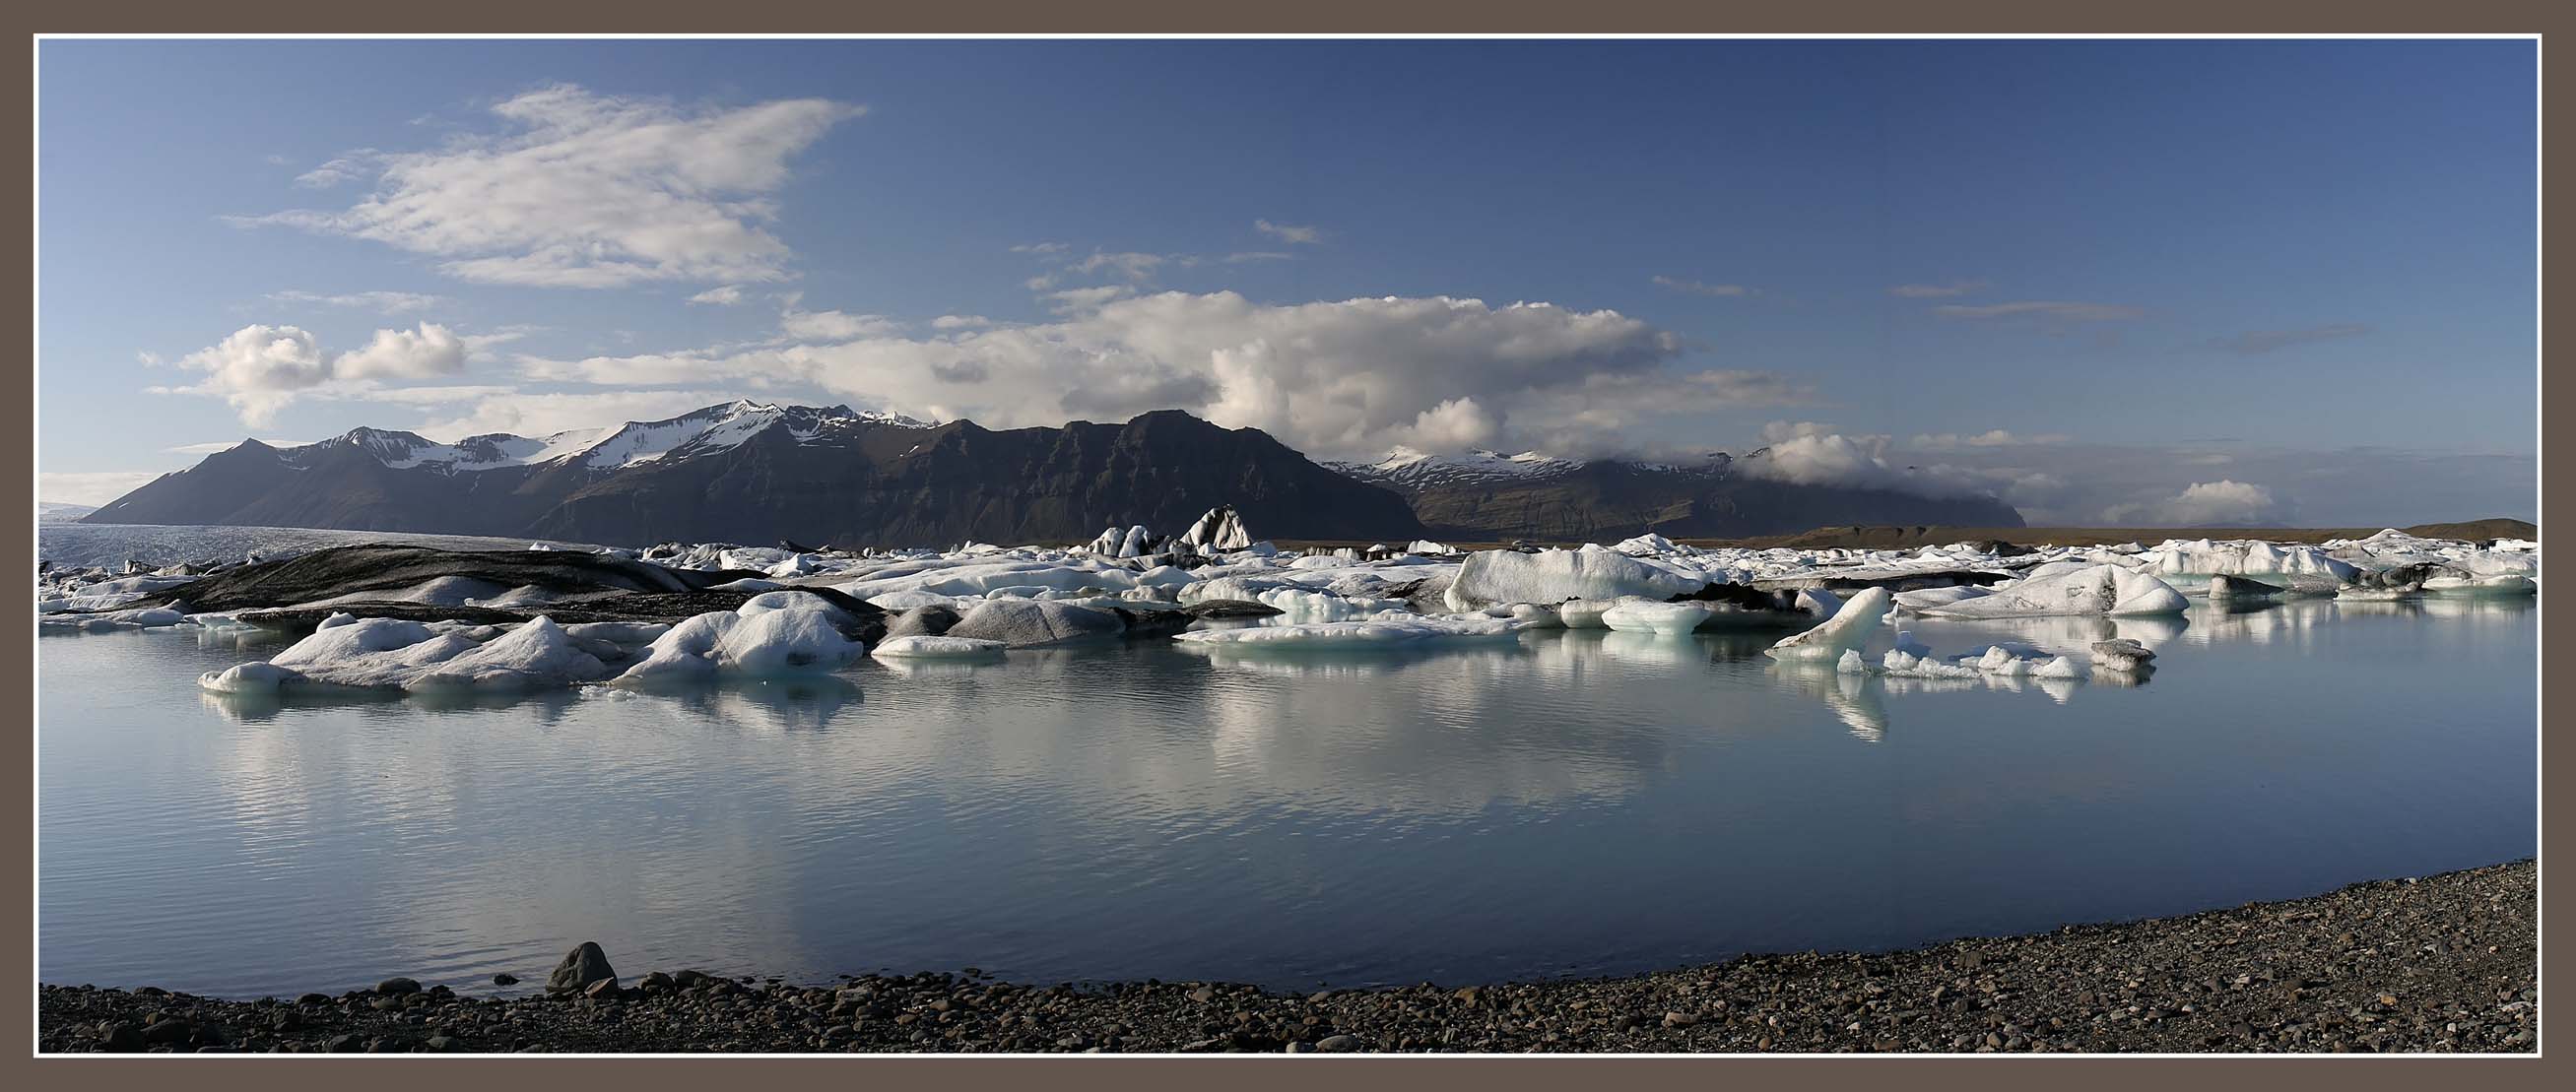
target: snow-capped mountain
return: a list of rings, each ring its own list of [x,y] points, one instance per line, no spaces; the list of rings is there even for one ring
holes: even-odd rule
[[[1533,479],[1558,475],[1582,467],[1582,461],[1556,458],[1532,450],[1510,456],[1482,449],[1460,454],[1436,455],[1400,445],[1374,463],[1329,462],[1323,465],[1348,476],[1416,487],[1471,481]]]
[[[279,450],[289,464],[302,464],[341,448],[361,450],[391,469],[427,468],[444,473],[476,472],[570,460],[592,469],[615,469],[667,458],[680,459],[729,450],[764,432],[778,428],[799,444],[812,444],[863,425],[927,430],[935,424],[895,413],[855,411],[846,406],[823,407],[787,406],[743,400],[701,409],[666,420],[626,423],[610,428],[565,431],[538,438],[496,433],[468,437],[446,445],[409,432],[359,428],[325,441]]]
[[[495,433],[442,443],[408,432],[361,428],[323,442],[278,449],[252,439],[144,486],[85,518],[90,522],[275,526],[497,535],[636,545],[672,540],[859,546],[945,545],[961,541],[1082,542],[1110,524],[1179,529],[1211,509],[1231,503],[1249,526],[1330,538],[1414,538],[1422,531],[1399,495],[1328,471],[1255,429],[1224,429],[1178,411],[1151,412],[1124,423],[991,431],[962,420],[936,424],[894,414],[741,401],[654,421],[531,437]]]

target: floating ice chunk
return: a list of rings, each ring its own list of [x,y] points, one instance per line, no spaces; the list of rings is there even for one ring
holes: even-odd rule
[[[1867,664],[1857,649],[1846,649],[1843,652],[1836,666],[1837,672],[1841,674],[1866,674],[1868,670]]]
[[[428,641],[434,636],[430,628],[421,622],[392,619],[358,619],[341,612],[326,618],[314,632],[272,657],[269,661],[280,666],[299,668],[324,666],[367,654],[391,651]]]
[[[2188,610],[2188,601],[2174,588],[2154,576],[2111,565],[2055,564],[2040,566],[2031,577],[2016,582],[1989,595],[1921,609],[1917,613],[1941,617],[1980,618],[2178,614]]]
[[[1799,591],[1794,600],[1797,609],[1810,615],[1820,622],[1832,618],[1842,607],[1843,601],[1831,591],[1820,589],[1805,589]]]
[[[1587,599],[1572,599],[1557,605],[1560,620],[1565,627],[1571,629],[1604,629],[1608,628],[1602,617],[1606,611],[1617,605],[1617,600]]]
[[[1521,621],[1478,616],[1429,617],[1389,611],[1368,620],[1301,625],[1250,627],[1188,631],[1174,637],[1186,647],[1264,647],[1293,648],[1368,647],[1393,643],[1446,638],[1486,638],[1512,636],[1527,627]]]
[[[2090,672],[2067,656],[2058,656],[2031,670],[2030,675],[2037,679],[2054,679],[2067,680],[2088,678]]]
[[[1698,590],[1709,582],[1702,576],[1686,575],[1590,544],[1579,550],[1548,550],[1526,554],[1508,550],[1481,551],[1467,556],[1446,594],[1451,610],[1475,610],[1498,603],[1557,603],[1576,598],[1610,600],[1625,596],[1640,596],[1658,600]]]
[[[744,676],[768,676],[829,673],[847,667],[866,651],[865,645],[844,635],[834,622],[844,613],[813,596],[796,595],[814,606],[799,608],[775,608],[754,613],[738,613],[741,620],[724,631],[711,653],[718,672]]]
[[[1928,608],[1943,606],[1988,595],[1990,591],[1986,588],[1973,585],[1959,585],[1946,587],[1915,589],[1894,594],[1897,606],[1920,613]]]
[[[2277,597],[2287,589],[2241,576],[2217,574],[2211,576],[2206,595],[2212,601],[2248,601]]]
[[[786,586],[775,581],[756,578],[742,578],[712,586],[712,590],[759,592],[775,591]]]
[[[902,611],[925,606],[959,606],[968,601],[962,597],[917,590],[903,590],[884,593],[868,597],[865,601],[888,611]]]
[[[1892,594],[1882,586],[1862,589],[1844,603],[1833,616],[1812,629],[1784,638],[1765,651],[1774,659],[1812,661],[1817,663],[1838,661],[1843,651],[1858,648],[1870,638],[1893,606]]]
[[[1990,646],[1976,662],[1976,667],[1981,673],[2008,677],[2027,676],[2036,661],[2021,657],[2003,646]]]
[[[871,651],[871,655],[880,658],[918,658],[986,656],[1002,652],[1005,646],[996,641],[944,636],[913,635],[891,638],[882,642]]]
[[[1124,621],[1109,611],[1051,601],[1025,600],[986,600],[969,609],[946,635],[995,641],[1012,648],[1035,647],[1094,637],[1114,636],[1124,630]]]
[[[2092,664],[2116,671],[2133,673],[2151,664],[2157,654],[2135,639],[2118,638],[2093,643],[2090,647]]]
[[[1513,605],[1510,609],[1510,616],[1533,629],[1546,628],[1565,628],[1559,608],[1544,605],[1523,603]]]
[[[317,632],[351,624],[358,621],[355,616],[347,612],[334,612],[316,625]]]
[[[1600,615],[1603,625],[1615,631],[1670,635],[1690,633],[1716,613],[1709,603],[1698,601],[1665,602],[1649,598],[1627,597],[1620,600]]]
[[[712,653],[725,634],[743,619],[730,610],[700,614],[677,623],[653,641],[643,659],[628,668],[613,681],[611,685],[634,685],[668,682],[690,682],[712,677],[717,669]]]
[[[282,683],[302,678],[296,671],[267,662],[250,662],[217,672],[203,673],[198,681],[201,689],[219,693],[247,695],[272,695],[278,693]]]
[[[1322,623],[1368,617],[1387,610],[1406,609],[1405,601],[1368,597],[1352,598],[1325,592],[1299,590],[1292,587],[1280,587],[1258,593],[1254,601],[1280,610],[1283,621],[1288,624]]]
[[[580,647],[562,627],[546,616],[539,616],[488,643],[440,661],[403,682],[405,690],[452,688],[495,689],[524,689],[604,680],[614,672],[596,656]],[[463,640],[452,635],[435,640]]]

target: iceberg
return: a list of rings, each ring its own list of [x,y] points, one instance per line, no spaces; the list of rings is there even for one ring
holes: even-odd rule
[[[2057,563],[2036,568],[2031,576],[1996,589],[1992,594],[1920,609],[1917,613],[1935,617],[1964,618],[2005,618],[2080,615],[2101,616],[2176,614],[2185,612],[2190,604],[2177,590],[2154,576],[2107,564]]]
[[[1344,648],[1381,646],[1394,643],[1446,638],[1488,638],[1513,636],[1528,626],[1524,622],[1476,615],[1445,617],[1410,615],[1389,611],[1367,620],[1300,625],[1264,626],[1189,631],[1176,635],[1174,639],[1189,648]]]
[[[1125,621],[1110,611],[1052,601],[1009,599],[981,601],[968,610],[944,635],[993,641],[1011,648],[1037,647],[1077,640],[1118,635],[1125,630]]]
[[[1499,604],[1522,603],[1555,604],[1571,599],[1614,600],[1627,595],[1660,600],[1699,590],[1709,582],[1700,576],[1687,576],[1592,544],[1577,550],[1546,550],[1531,554],[1499,549],[1468,554],[1445,595],[1451,610],[1470,611]]]
[[[1823,663],[1839,661],[1844,651],[1857,649],[1868,641],[1893,607],[1893,594],[1883,587],[1870,587],[1862,590],[1843,603],[1834,615],[1813,628],[1784,638],[1764,651],[1774,659]]]
[[[880,658],[934,658],[986,656],[1001,653],[1005,646],[996,641],[943,636],[913,635],[891,638],[882,642],[872,650],[871,655]]]
[[[1635,632],[1665,635],[1688,634],[1717,613],[1709,603],[1697,601],[1668,602],[1638,597],[1625,597],[1599,615],[1600,620],[1609,629],[1621,632]]]

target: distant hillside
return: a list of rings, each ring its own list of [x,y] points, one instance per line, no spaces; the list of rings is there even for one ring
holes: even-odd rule
[[[1933,497],[1910,491],[1792,484],[1760,473],[1767,449],[1736,458],[1717,452],[1680,464],[1614,460],[1580,461],[1527,453],[1505,456],[1490,451],[1440,457],[1400,448],[1376,463],[1331,463],[1332,470],[1404,493],[1418,518],[1436,538],[1482,541],[1610,541],[1650,532],[1674,538],[1782,534],[1839,522],[1916,522],[2021,527],[2017,510],[1992,497]]]

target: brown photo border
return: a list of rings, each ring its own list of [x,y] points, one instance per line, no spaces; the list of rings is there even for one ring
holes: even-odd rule
[[[2576,25],[2576,4],[2329,2],[2106,4],[1994,2],[1942,5],[1876,0],[1770,7],[1608,0],[1561,6],[1515,0],[1395,4],[1318,0],[1282,8],[1157,1],[1095,6],[1008,0],[945,7],[776,2],[716,8],[667,0],[541,4],[456,0],[420,11],[310,1],[215,5],[133,0],[111,5],[13,5],[0,19],[25,26],[32,60],[36,33],[211,34],[1020,34],[1024,35],[1895,34],[2054,35],[2105,34],[2542,34],[2546,177],[2576,178],[2576,142],[2565,135],[2576,108],[2576,71],[2548,72],[2544,33]],[[358,1085],[386,1089],[604,1082],[623,1090],[697,1089],[740,1066],[754,1079],[923,1086],[1113,1088],[1146,1086],[1309,1087],[1323,1080],[1359,1088],[1466,1084],[1500,1089],[1578,1087],[1610,1082],[1794,1084],[1803,1087],[2045,1088],[2057,1092],[2072,1080],[2100,1089],[2219,1083],[2232,1086],[2332,1083],[2337,1089],[2571,1086],[2570,1066],[2535,1058],[2289,1056],[2190,1058],[1837,1056],[1601,1057],[999,1057],[433,1058],[422,1057],[73,1059],[27,1055],[7,1059],[14,1087],[172,1087],[257,1090]],[[25,744],[7,757],[14,784],[30,787],[23,827],[7,848],[31,886],[8,916],[25,939],[20,989],[9,1004],[28,1052],[34,1047],[34,627],[9,635],[10,670],[23,673]],[[28,491],[19,511],[33,512],[35,440],[31,426],[27,447],[6,453],[7,467]],[[2562,286],[2541,296],[2542,313],[2576,312],[2576,290]],[[13,115],[29,126],[18,146],[33,149],[33,78],[15,84],[29,98]],[[2576,463],[2576,453],[2541,451],[2544,513],[2550,470]],[[33,426],[37,367],[32,337],[23,385]],[[33,261],[25,269],[25,329],[35,330]],[[2543,838],[2569,822],[2543,811]],[[2547,400],[2541,362],[2534,361],[2534,390]],[[33,256],[33,194],[23,240]],[[2567,237],[2576,214],[2561,214],[2556,236]],[[2566,745],[2557,762],[2576,767],[2576,745]],[[2557,629],[2542,612],[2542,648]],[[2541,737],[2551,719],[2543,692]]]

